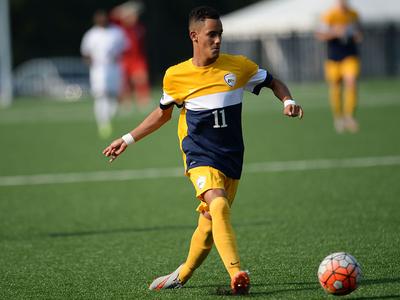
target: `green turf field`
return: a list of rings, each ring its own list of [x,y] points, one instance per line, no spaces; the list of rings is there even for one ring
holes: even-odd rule
[[[110,166],[100,152],[109,142],[98,140],[90,101],[71,103],[27,99],[15,102],[13,107],[0,111],[0,299],[224,299],[223,291],[228,288],[229,280],[215,249],[204,264],[182,290],[156,292],[148,291],[147,286],[154,277],[173,271],[185,258],[189,240],[196,222],[194,190],[188,180],[179,174],[182,164],[176,136],[176,117],[158,132],[137,144]],[[260,97],[246,96],[243,118],[246,147],[245,170],[232,213],[243,264],[251,273],[252,282],[251,299],[329,299],[317,282],[316,274],[320,261],[331,252],[346,251],[354,255],[363,267],[364,277],[361,287],[346,299],[400,299],[400,80],[372,80],[361,82],[358,115],[362,129],[357,135],[337,134],[333,131],[324,83],[291,86],[294,96],[305,108],[304,120],[283,118],[280,105],[267,90]],[[120,136],[134,126],[144,115],[139,113],[119,116],[115,123],[115,135]]]

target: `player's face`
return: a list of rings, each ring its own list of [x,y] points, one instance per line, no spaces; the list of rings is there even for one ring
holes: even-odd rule
[[[106,27],[108,24],[108,17],[106,13],[101,11],[102,12],[97,12],[94,16],[94,24],[98,25],[96,26]]]
[[[347,6],[347,0],[337,0],[337,6],[341,9],[345,9]]]
[[[202,55],[206,58],[210,60],[214,60],[218,58],[220,52],[220,48],[222,39],[222,34],[223,30],[221,21],[218,19],[207,19],[204,21],[204,25],[200,26],[197,32],[197,42],[198,48]]]
[[[122,22],[128,26],[132,26],[136,24],[138,20],[138,15],[134,13],[132,13],[126,16],[122,19]]]

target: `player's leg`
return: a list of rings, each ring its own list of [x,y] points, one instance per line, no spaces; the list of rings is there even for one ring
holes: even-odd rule
[[[110,136],[112,132],[112,128],[108,111],[109,111],[109,101],[106,96],[99,96],[95,98],[94,105],[94,110],[98,131],[100,137],[105,139],[109,137]]]
[[[131,63],[129,59],[123,58],[122,62],[120,64],[122,73],[121,80],[121,85],[119,95],[119,99],[118,99],[120,106],[120,110],[121,114],[126,114],[130,113],[132,109],[133,99],[133,86],[130,79],[131,73],[132,72],[131,67]]]
[[[342,87],[340,67],[340,62],[328,60],[325,64],[325,76],[329,86],[329,97],[331,109],[334,121],[334,126],[336,131],[340,133],[344,131],[344,125],[342,109]]]
[[[110,66],[95,69],[93,73],[91,70],[91,81],[93,93],[95,99],[94,106],[94,111],[100,137],[108,139],[112,132],[112,126],[111,121],[116,113],[118,104],[117,101],[117,96],[120,91],[121,83],[121,71],[118,65]]]
[[[231,287],[234,294],[247,294],[250,287],[250,280],[247,272],[241,271],[241,267],[236,238],[230,219],[230,204],[224,189],[212,189],[204,193],[204,199],[209,207],[210,214],[212,218],[212,232],[215,245],[222,260],[231,278]]]
[[[197,227],[192,237],[187,258],[181,269],[180,268],[179,278],[182,283],[186,283],[188,279],[192,276],[194,272],[202,263],[208,255],[213,245],[212,226],[211,216],[209,212],[208,204],[202,201],[198,207],[197,210],[200,214]],[[212,168],[206,167],[201,167],[190,170],[190,178],[195,186],[196,192],[196,196],[201,200],[203,200],[204,192],[210,189],[217,188],[225,189],[226,194],[230,205],[231,205],[235,197],[239,181],[240,180],[224,180],[225,175],[220,176],[218,171]]]
[[[202,263],[208,255],[213,245],[212,228],[211,216],[208,211],[207,203],[201,202],[197,209],[199,213],[198,225],[192,236],[189,251],[185,263],[178,267],[178,269],[170,274],[156,278],[150,285],[149,289],[167,289],[180,287],[188,281],[195,271]],[[202,199],[203,192],[213,186],[223,187],[223,181],[220,181],[219,178],[211,175],[208,167],[201,167],[190,170],[189,177],[195,186],[197,198]]]
[[[359,129],[359,125],[354,116],[355,111],[357,103],[357,90],[356,83],[357,79],[353,76],[348,76],[344,80],[345,90],[345,94],[344,117],[344,121],[345,127],[349,132],[356,133]]]
[[[220,242],[217,248],[223,261],[232,279],[231,284],[232,288],[235,293],[244,293],[248,292],[249,286],[249,278],[247,273],[240,270],[240,262],[237,252],[236,239],[230,221],[230,206],[234,199],[239,181],[226,178],[221,172],[210,167],[198,167],[189,171],[189,176],[195,187],[196,191],[196,196],[203,201],[206,193],[212,198],[223,198],[223,202],[221,207],[220,200],[216,200],[210,209],[208,202],[202,201],[197,210],[201,213],[198,225],[192,237],[189,253],[186,261],[173,273],[155,279],[149,289],[160,289],[181,287],[192,275],[195,270],[200,266],[209,253],[216,235]],[[216,228],[211,218],[212,213],[216,220]],[[225,263],[229,260],[234,260],[233,263]],[[213,191],[217,191],[215,196]]]
[[[357,78],[359,74],[360,67],[359,60],[354,57],[350,57],[345,59],[343,63],[344,90],[345,91],[344,102],[344,106],[345,126],[347,130],[354,133],[358,131],[359,127],[358,122],[355,120],[354,115],[357,104]]]
[[[237,247],[235,234],[230,221],[230,209],[235,197],[239,181],[227,177],[221,172],[211,167],[198,167],[189,171],[190,178],[194,185],[196,190],[196,196],[202,201],[198,208],[198,211],[206,212],[210,214],[212,219],[212,235],[219,254],[231,278],[231,286],[233,293],[239,294],[243,293],[247,293],[250,287],[250,281],[248,273],[240,270],[240,260]]]
[[[183,284],[187,282],[189,278],[193,275],[194,271],[201,265],[211,251],[213,243],[212,228],[212,223],[210,215],[206,212],[199,215],[198,225],[194,233],[193,233],[187,258],[181,269],[179,275],[179,279]]]
[[[204,214],[200,213],[197,227],[192,236],[188,255],[185,263],[178,267],[175,271],[170,274],[156,278],[150,285],[149,289],[165,289],[180,288],[188,281],[195,271],[202,263],[208,255],[211,249],[213,244],[212,231],[211,218],[207,212],[204,212]]]
[[[130,81],[128,74],[124,74],[123,80],[123,84],[120,92],[119,101],[120,107],[120,111],[122,114],[126,114],[130,112],[132,109],[132,101],[133,103],[132,96],[132,89]]]
[[[111,134],[111,130],[106,130],[107,123],[106,102],[105,96],[106,90],[106,81],[105,77],[106,77],[104,69],[99,67],[92,67],[90,70],[90,82],[92,95],[94,99],[94,104],[93,108],[98,131],[100,137],[106,137],[107,134]],[[108,133],[105,131],[109,131]]]
[[[237,248],[236,238],[230,220],[230,206],[224,189],[213,189],[207,191],[204,195],[204,199],[208,205],[212,219],[212,232],[214,241],[226,269],[232,278],[236,273],[240,271],[240,261]]]
[[[136,99],[137,104],[139,108],[146,108],[150,103],[151,98],[150,95],[150,88],[147,69],[145,66],[139,65],[131,75],[131,81],[134,87],[134,88]]]

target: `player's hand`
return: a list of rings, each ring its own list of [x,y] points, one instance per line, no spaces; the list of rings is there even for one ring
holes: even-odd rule
[[[287,105],[284,109],[283,114],[288,116],[291,117],[298,117],[301,119],[303,116],[303,110],[301,106],[296,104],[289,104],[291,105]]]
[[[110,157],[109,161],[110,163],[114,161],[120,154],[124,152],[128,145],[126,144],[122,138],[120,138],[115,140],[109,145],[109,146],[104,149],[102,153],[107,157]]]
[[[338,25],[334,27],[333,26],[332,31],[333,35],[337,38],[341,38],[345,37],[347,29],[347,27],[342,25]]]

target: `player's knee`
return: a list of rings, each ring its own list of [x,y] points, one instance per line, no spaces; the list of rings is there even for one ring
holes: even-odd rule
[[[333,79],[329,80],[329,86],[332,88],[336,88],[341,86],[342,80],[343,79],[339,78],[337,79]]]
[[[208,211],[204,211],[202,212],[201,213],[204,218],[205,218],[209,220],[212,220],[212,218],[209,212]]]
[[[344,81],[346,86],[349,87],[355,87],[356,85],[356,78],[353,76],[347,76],[349,77],[345,77]]]
[[[228,201],[225,197],[216,197],[211,201],[210,208],[210,212],[212,217],[214,218],[217,216],[225,216],[225,217],[229,216],[230,212],[230,209]]]
[[[205,202],[209,205],[210,205],[213,200],[218,197],[225,197],[226,199],[226,193],[224,189],[219,188],[216,188],[208,190],[203,194],[203,198]]]
[[[211,234],[212,232],[212,227],[211,216],[208,218],[204,217],[204,213],[203,216],[198,225],[199,230],[203,233],[206,234]]]

